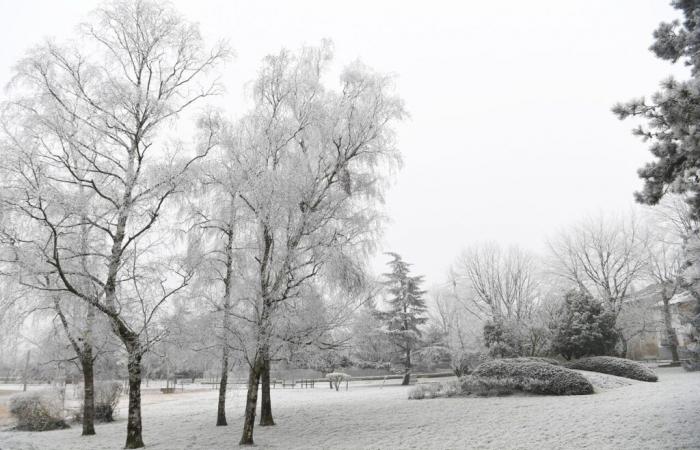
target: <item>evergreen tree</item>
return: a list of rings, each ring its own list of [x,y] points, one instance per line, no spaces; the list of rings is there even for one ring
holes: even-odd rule
[[[619,337],[615,327],[615,315],[605,308],[603,304],[595,299],[588,293],[577,291],[571,291],[565,295],[564,302],[559,311],[557,321],[553,325],[554,336],[552,344],[553,351],[559,353],[568,360],[584,356],[599,355],[607,355],[613,353]]]
[[[425,291],[421,290],[420,286],[423,282],[423,276],[410,276],[409,264],[402,260],[401,256],[395,253],[387,253],[394,259],[388,263],[392,271],[383,275],[386,279],[384,284],[390,297],[388,303],[390,307],[389,311],[378,312],[379,318],[384,322],[385,332],[401,353],[405,370],[403,384],[408,385],[412,366],[411,359],[411,352],[417,348],[421,340],[421,331],[418,327],[427,321],[426,313],[427,309],[424,298]]]
[[[700,16],[700,0],[673,0],[671,5],[683,13],[683,21],[662,22],[653,34],[655,40],[650,49],[658,58],[674,63],[681,61],[691,69],[691,77],[685,80],[677,80],[671,77],[661,83],[661,89],[652,95],[649,101],[644,98],[636,99],[624,104],[616,104],[612,110],[621,120],[630,117],[641,118],[645,124],[636,128],[633,133],[651,144],[649,148],[656,159],[639,170],[639,175],[644,181],[644,190],[635,194],[637,202],[655,205],[669,192],[685,195],[693,219],[700,220]],[[700,278],[696,276],[685,281],[683,287],[695,297],[696,304],[693,312],[687,320],[694,329],[690,336],[700,336],[700,293],[698,289]],[[700,367],[700,344],[689,349],[691,360],[687,367]],[[698,266],[698,260],[688,256],[685,267]],[[693,232],[698,238],[698,229]]]

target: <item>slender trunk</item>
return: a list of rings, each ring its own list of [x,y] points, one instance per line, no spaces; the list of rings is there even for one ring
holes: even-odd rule
[[[27,351],[26,355],[25,362],[23,377],[23,392],[26,392],[27,390],[28,377],[29,373],[28,371],[29,365],[30,355],[30,351]]]
[[[219,388],[218,409],[216,426],[226,426],[227,424],[225,409],[226,399],[227,382],[228,374],[229,352],[228,346],[224,344],[222,352],[222,363],[221,378]]]
[[[402,385],[408,385],[410,381],[411,366],[410,349],[411,348],[407,348],[406,351],[406,364],[405,362],[406,369],[402,383]]]
[[[129,398],[128,411],[127,434],[125,448],[130,449],[145,447],[142,437],[141,408],[141,396],[140,392],[141,376],[141,355],[140,345],[137,344],[127,349],[129,351],[128,362],[129,386]]]
[[[253,436],[256,412],[257,401],[259,380],[260,378],[260,363],[257,359],[250,369],[247,394],[245,412],[244,424],[242,436],[239,442],[239,445],[254,445]]]
[[[229,365],[229,351],[228,336],[230,324],[229,320],[231,305],[231,288],[233,273],[232,267],[233,259],[233,241],[234,237],[233,226],[233,219],[231,219],[226,232],[227,238],[225,249],[226,253],[226,270],[224,280],[223,314],[222,321],[222,368],[219,392],[217,419],[216,426],[227,426],[225,411],[227,382]]]
[[[672,320],[670,308],[670,298],[663,297],[663,310],[665,330],[668,343],[672,356],[672,360],[675,364],[679,362],[678,345],[678,340],[676,332],[672,325]]]
[[[82,436],[95,435],[94,421],[95,415],[94,390],[92,348],[85,348],[81,359],[81,363],[84,381],[83,409],[82,412]]]
[[[95,417],[94,386],[94,369],[93,346],[93,330],[95,319],[95,306],[87,304],[86,327],[83,337],[83,345],[82,352],[78,352],[78,356],[80,357],[84,381],[83,418],[83,424],[82,435],[95,435],[94,422]],[[87,251],[84,247],[82,250],[85,255]],[[83,267],[86,267],[86,263],[83,259]],[[66,331],[68,334],[68,327]]]
[[[275,425],[272,414],[271,404],[270,381],[270,360],[267,351],[263,360],[263,365],[261,375],[261,392],[262,394],[261,405],[260,426],[271,426]]]

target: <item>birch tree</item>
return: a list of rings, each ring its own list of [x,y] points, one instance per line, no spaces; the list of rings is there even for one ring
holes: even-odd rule
[[[253,236],[249,290],[240,306],[245,312],[251,338],[246,340],[245,357],[250,367],[242,445],[252,445],[258,386],[262,378],[263,406],[261,424],[272,424],[268,385],[271,343],[278,329],[283,308],[292,299],[298,299],[303,287],[317,277],[349,285],[356,279],[357,270],[339,270],[359,267],[352,261],[361,261],[372,247],[381,220],[377,208],[384,186],[385,172],[398,163],[398,153],[394,145],[392,125],[405,114],[400,100],[394,95],[391,78],[373,72],[359,63],[351,64],[341,75],[341,89],[338,93],[324,88],[320,79],[331,59],[330,46],[324,45],[318,48],[306,47],[296,54],[286,51],[266,58],[253,90],[255,103],[253,111],[239,122],[229,144],[243,171],[246,190],[238,194],[251,221]]]
[[[52,276],[52,285],[33,287],[72,295],[104,314],[128,353],[129,395],[126,448],[142,447],[140,396],[141,359],[153,337],[152,327],[162,306],[186,287],[193,274],[192,262],[174,255],[165,241],[168,229],[161,225],[171,199],[177,196],[190,171],[216,143],[217,126],[210,116],[199,121],[202,132],[201,144],[195,147],[167,139],[167,128],[195,104],[220,92],[219,84],[206,75],[229,55],[224,44],[206,51],[197,26],[182,19],[170,6],[147,0],[115,1],[96,11],[92,21],[82,26],[76,40],[63,44],[47,42],[33,49],[16,67],[11,100],[4,104],[3,185],[3,206],[13,214],[29,219],[42,230],[39,239],[22,239],[44,264],[40,270]],[[84,255],[79,247],[71,246],[82,226],[88,226],[93,232],[87,252],[97,263],[81,269],[75,265]]]

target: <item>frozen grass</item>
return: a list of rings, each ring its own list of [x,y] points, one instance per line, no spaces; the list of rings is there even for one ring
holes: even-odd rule
[[[594,374],[596,387],[608,386],[589,396],[520,396],[481,398],[444,398],[419,401],[407,401],[409,387],[391,386],[350,385],[350,390],[337,392],[326,388],[309,390],[291,389],[273,391],[273,405],[277,426],[255,429],[256,448],[266,449],[311,448],[546,448],[634,449],[697,448],[700,442],[700,373],[688,373],[679,368],[658,369],[660,381],[656,383],[631,382],[627,384],[605,383],[606,375]],[[229,427],[215,427],[216,407],[216,391],[207,391],[168,395],[151,394],[144,396],[144,437],[148,449],[238,449],[244,391],[239,389],[229,398]],[[97,436],[80,438],[80,427],[41,433],[17,432],[0,432],[0,448],[7,450],[71,449],[78,450],[122,449],[125,433],[125,413],[122,409],[117,422],[97,426]],[[127,404],[123,399],[120,408]]]

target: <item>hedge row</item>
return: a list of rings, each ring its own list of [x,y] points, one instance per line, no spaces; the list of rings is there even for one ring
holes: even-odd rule
[[[657,375],[648,367],[638,362],[626,359],[606,356],[596,356],[579,359],[566,364],[567,368],[591,371],[628,378],[641,381],[656,382],[658,379]]]

